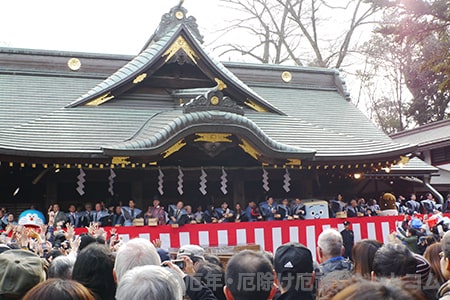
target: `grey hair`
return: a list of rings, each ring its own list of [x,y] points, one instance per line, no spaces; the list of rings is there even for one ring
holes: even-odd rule
[[[48,277],[50,278],[71,279],[72,277],[72,273],[73,269],[76,259],[75,257],[70,255],[68,256],[60,255],[53,259],[50,264],[48,271]]]
[[[119,249],[116,255],[114,268],[118,282],[120,281],[122,276],[129,270],[133,268],[138,266],[151,265],[160,265],[161,261],[160,257],[155,247],[149,240],[141,238],[134,238],[129,241],[121,247]]]
[[[335,229],[328,228],[321,233],[318,238],[318,245],[319,247],[322,251],[324,255],[332,257],[336,257],[342,255],[342,251],[343,241],[341,234]]]
[[[119,282],[116,293],[116,300],[182,300],[184,293],[184,282],[179,275],[169,268],[152,265],[148,265],[144,266],[136,267],[126,272],[125,274]]]

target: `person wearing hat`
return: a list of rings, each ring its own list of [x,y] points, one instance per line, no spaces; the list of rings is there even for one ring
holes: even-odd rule
[[[13,250],[8,250],[0,254],[0,299],[20,299],[32,288],[37,284],[45,280],[44,261],[36,255],[28,251],[17,249],[11,249]]]
[[[179,249],[177,253],[177,259],[182,259],[183,257],[184,256],[189,257],[193,264],[193,268],[196,272],[198,266],[201,262],[205,261],[204,256],[204,249],[197,245],[188,244],[190,245],[185,245],[179,248]]]
[[[313,300],[313,289],[315,277],[315,273],[313,270],[313,261],[311,251],[302,244],[294,242],[290,242],[282,245],[276,249],[274,260],[274,268],[278,279],[281,296],[276,300],[296,299]]]
[[[354,233],[352,229],[351,228],[351,223],[347,220],[343,222],[344,228],[340,233],[342,237],[343,241],[344,251],[343,257],[347,258],[351,260],[352,260],[352,249],[354,245]]]

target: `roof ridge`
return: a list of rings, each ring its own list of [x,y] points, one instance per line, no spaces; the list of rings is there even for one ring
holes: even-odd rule
[[[433,122],[429,123],[410,129],[391,134],[390,137],[395,138],[396,138],[409,135],[418,132],[434,129],[438,127],[444,127],[448,125],[450,125],[450,118]]]
[[[161,18],[160,24],[141,50],[140,52],[142,52],[150,46],[154,42],[158,41],[174,28],[181,24],[187,27],[196,38],[199,42],[203,44],[203,37],[200,33],[197,22],[195,17],[191,16],[187,17],[187,9],[181,6],[185,0],[180,0],[179,5],[175,6],[170,9],[169,13],[165,13]]]

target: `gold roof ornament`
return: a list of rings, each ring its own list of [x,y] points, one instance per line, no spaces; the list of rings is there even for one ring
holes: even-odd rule
[[[220,104],[219,103],[219,98],[216,96],[212,96],[210,100],[210,103],[215,106],[216,105]]]
[[[70,70],[74,71],[78,71],[81,67],[81,61],[77,58],[70,58],[67,63],[68,66]]]
[[[258,112],[267,112],[267,109],[258,104],[254,101],[250,99],[246,99],[248,100],[243,103],[245,104],[249,107]]]
[[[184,13],[181,11],[177,11],[175,14],[176,19],[181,20],[184,18]]]
[[[129,160],[130,157],[126,156],[122,156],[120,157],[113,157],[111,162],[112,164],[123,165],[123,164],[127,165],[131,163]]]
[[[137,84],[143,81],[147,76],[147,74],[145,73],[143,73],[139,75],[133,80],[134,85],[135,84]]]
[[[229,143],[233,141],[228,137],[232,136],[232,134],[228,133],[197,133],[195,134],[199,137],[195,139],[194,142],[203,142],[218,143],[225,142]]]
[[[282,72],[281,77],[283,81],[287,83],[291,81],[292,80],[292,76],[291,72],[287,71],[283,71],[285,72]]]
[[[239,144],[239,148],[240,146],[245,152],[251,156],[256,160],[259,160],[259,158],[261,155],[261,153],[257,150],[249,143],[244,139],[242,137],[241,142],[242,140],[242,144]]]
[[[217,85],[217,89],[220,91],[221,91],[226,88],[227,88],[227,86],[222,80],[218,78],[214,78],[215,82],[216,80]]]
[[[186,145],[186,143],[183,138],[177,142],[178,143],[173,144],[170,148],[160,154],[164,155],[163,156],[163,158],[167,158],[168,157],[174,153],[178,151]]]
[[[163,53],[162,57],[167,56],[165,60],[166,62],[170,60],[180,49],[184,51],[189,58],[196,64],[199,57],[197,54],[187,42],[184,38],[184,37],[180,35],[170,47]]]
[[[114,98],[114,96],[109,92],[105,94],[90,101],[85,104],[87,106],[97,106],[102,104]]]
[[[291,166],[297,166],[301,165],[301,160],[299,159],[288,159],[288,162],[286,162],[286,165]]]

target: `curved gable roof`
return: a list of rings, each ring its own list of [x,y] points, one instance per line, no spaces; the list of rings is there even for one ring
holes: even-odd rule
[[[201,44],[184,24],[180,24],[169,31],[162,37],[156,41],[150,43],[148,47],[124,66],[86,93],[73,102],[66,106],[67,108],[85,105],[92,105],[96,106],[115,98],[126,92],[139,84],[145,80],[151,80],[151,76],[158,70],[163,67],[174,54],[179,51],[183,51],[204,74],[214,82],[214,81],[223,83],[224,92],[229,94],[244,104],[256,110],[285,115],[285,113],[264,99],[237,77],[220,62],[214,58],[212,54],[202,47]]]

